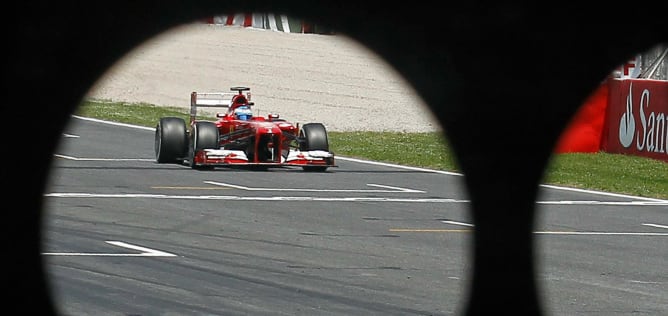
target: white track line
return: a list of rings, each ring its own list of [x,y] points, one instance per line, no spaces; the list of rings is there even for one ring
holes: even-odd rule
[[[410,193],[426,193],[423,191],[417,190],[404,188],[387,186],[375,184],[367,184],[367,186],[371,186],[387,188],[392,190],[372,190],[350,189],[317,189],[295,188],[253,188],[244,186],[225,183],[212,181],[204,181],[204,183],[220,186],[228,187],[248,191],[282,191],[305,192],[345,192],[368,193],[395,193],[399,192]]]
[[[140,158],[85,158],[75,157],[57,154],[54,154],[54,156],[60,158],[69,160],[80,161],[135,161],[152,162],[156,160],[154,159]]]
[[[347,197],[324,197],[302,196],[257,196],[253,197],[249,196],[215,195],[176,195],[154,194],[106,194],[84,193],[60,193],[54,192],[43,195],[46,197],[69,198],[139,198],[162,199],[206,200],[227,200],[250,201],[321,201],[344,202],[398,202],[421,203],[469,203],[469,200],[463,200],[443,198],[393,198]],[[567,205],[605,205],[628,206],[668,206],[668,201],[663,202],[643,201],[613,202],[597,201],[539,201],[538,204]]]
[[[471,227],[475,226],[472,224],[461,222],[446,220],[442,221],[441,222],[443,223],[457,225]]]
[[[668,229],[668,225],[663,225],[647,223],[643,223],[642,225],[651,227],[660,228]]]
[[[118,241],[107,241],[105,242],[119,247],[121,247],[141,251],[141,253],[77,253],[56,253],[50,252],[42,253],[42,255],[59,256],[103,256],[126,257],[175,257],[176,255],[169,253],[157,250],[139,246],[130,244],[124,242]]]
[[[394,164],[370,161],[352,158],[337,156],[336,159],[345,161],[349,161],[367,164],[384,166],[402,169],[427,172],[450,175],[457,176],[463,176],[463,174],[454,172],[442,171],[416,167],[403,166]],[[600,195],[621,197],[644,200],[651,201],[655,201],[661,203],[668,203],[668,200],[656,199],[636,196],[632,196],[606,192],[591,190],[564,187],[542,184],[540,186],[551,189],[569,191],[580,192],[590,194]],[[97,122],[107,124],[127,127],[151,131],[155,131],[155,128],[113,122],[72,115],[72,117],[79,119]]]

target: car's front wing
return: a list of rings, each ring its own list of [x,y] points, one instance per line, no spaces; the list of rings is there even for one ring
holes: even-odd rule
[[[313,151],[306,151],[292,150],[288,151],[287,156],[281,156],[279,161],[272,162],[270,161],[254,161],[250,160],[244,151],[240,150],[212,149],[204,149],[197,152],[194,158],[194,165],[199,167],[212,166],[263,166],[270,167],[293,166],[307,167],[311,166],[328,167],[337,167],[335,163],[334,154],[330,152],[317,150]]]

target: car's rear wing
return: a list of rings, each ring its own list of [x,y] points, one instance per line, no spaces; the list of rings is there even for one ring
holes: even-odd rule
[[[225,92],[191,92],[190,113],[190,121],[191,125],[195,121],[197,114],[197,107],[223,108],[229,108],[239,104],[252,105],[250,98],[250,91],[243,95],[243,91],[249,91],[251,88],[243,87],[232,87],[231,91],[237,91],[237,93]]]

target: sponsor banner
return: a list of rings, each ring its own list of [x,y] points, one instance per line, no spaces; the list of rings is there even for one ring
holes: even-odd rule
[[[207,20],[207,23],[212,24],[219,24],[231,26],[239,26],[248,27],[252,25],[253,21],[253,15],[249,14],[239,13],[234,14],[214,16],[209,20]]]
[[[330,34],[332,33],[321,27],[317,27],[299,19],[289,18],[288,16],[268,13],[235,13],[237,14],[219,15],[205,19],[205,23],[232,26],[250,27],[264,29],[281,32],[294,33],[307,33]]]
[[[606,126],[601,146],[603,151],[613,153],[628,154],[658,159],[668,162],[668,81],[641,79],[629,79],[625,80],[611,79],[609,83],[609,102],[606,114]]]

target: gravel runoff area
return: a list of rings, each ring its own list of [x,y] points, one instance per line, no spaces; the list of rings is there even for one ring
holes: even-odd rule
[[[92,100],[103,100],[133,103],[142,102],[162,106],[189,107],[190,92],[230,92],[230,86],[250,86],[255,113],[264,116],[269,113],[276,113],[289,121],[302,124],[313,122],[323,123],[329,131],[381,131],[422,132],[441,131],[440,126],[424,102],[397,72],[364,46],[343,35],[332,35],[287,33],[270,30],[200,23],[193,23],[174,28],[146,42],[129,53],[105,73],[90,90],[86,97]]]

